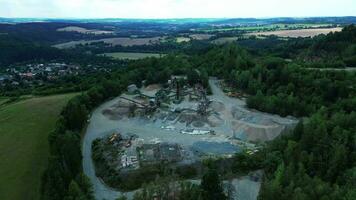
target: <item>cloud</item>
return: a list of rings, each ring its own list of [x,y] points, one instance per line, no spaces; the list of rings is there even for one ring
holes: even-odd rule
[[[24,17],[75,18],[191,18],[195,18],[199,17],[203,18],[224,17],[265,17],[288,16],[294,17],[313,16],[336,16],[355,15],[356,11],[356,1],[352,0],[300,0],[298,1],[286,0],[192,0],[0,0],[0,17]]]

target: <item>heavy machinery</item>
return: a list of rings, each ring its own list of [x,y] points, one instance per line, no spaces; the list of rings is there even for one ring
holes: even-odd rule
[[[158,107],[156,103],[152,103],[146,104],[130,99],[125,97],[120,97],[120,98],[128,101],[133,103],[138,106],[135,108],[139,109],[143,109],[145,114],[153,113]]]

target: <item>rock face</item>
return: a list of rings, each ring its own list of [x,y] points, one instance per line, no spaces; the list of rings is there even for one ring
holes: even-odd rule
[[[289,120],[285,118],[277,118],[273,115],[269,116],[264,113],[254,112],[235,107],[233,107],[231,111],[233,118],[231,122],[231,126],[233,130],[233,137],[240,140],[247,141],[258,142],[262,142],[269,141],[274,139],[281,134],[295,127],[297,121],[293,119]]]

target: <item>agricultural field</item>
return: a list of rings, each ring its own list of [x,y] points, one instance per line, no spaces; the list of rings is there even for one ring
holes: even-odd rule
[[[318,28],[324,28],[332,26],[332,24],[287,24],[277,23],[279,24],[274,24],[248,25],[242,26],[222,27],[213,27],[209,28],[197,29],[199,31],[208,32],[206,33],[213,32],[219,32],[234,31],[238,30],[243,31],[253,32],[264,31],[287,30],[305,29]]]
[[[68,32],[76,32],[84,34],[89,34],[100,35],[107,34],[111,34],[115,33],[113,31],[109,31],[93,29],[88,29],[80,27],[74,26],[70,26],[66,27],[57,29],[57,31]]]
[[[207,40],[214,36],[213,34],[190,34],[189,37],[195,40]]]
[[[0,178],[0,199],[22,200],[23,199],[39,199],[39,194],[41,175],[46,167],[49,150],[47,139],[49,134],[53,129],[58,116],[62,108],[70,98],[74,97],[77,94],[70,94],[42,97],[36,97],[5,105],[0,107]]]
[[[185,37],[177,37],[176,40],[177,43],[188,42],[192,39],[191,38]]]
[[[54,47],[61,49],[73,48],[77,45],[86,45],[99,42],[103,42],[107,44],[109,44],[113,46],[132,46],[149,45],[156,44],[162,42],[164,39],[164,37],[141,38],[140,38],[120,37],[122,38],[109,38],[94,40],[85,40],[73,41],[54,45]]]
[[[341,28],[318,28],[314,29],[308,29],[288,30],[281,30],[275,31],[257,32],[249,33],[246,35],[264,36],[277,35],[275,36],[282,37],[313,37],[317,35],[323,34],[327,34],[331,32],[339,32],[343,29]]]
[[[150,53],[139,53],[121,52],[116,52],[114,53],[109,53],[99,54],[101,55],[111,57],[117,59],[123,59],[134,60],[141,59],[149,57],[154,57],[158,58],[165,55],[166,54]]]
[[[218,38],[210,42],[217,45],[219,45],[229,43],[234,42],[239,38],[237,37],[220,37],[222,38]]]

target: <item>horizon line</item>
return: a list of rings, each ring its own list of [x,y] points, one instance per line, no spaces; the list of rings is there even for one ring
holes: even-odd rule
[[[256,17],[186,17],[166,18],[132,18],[112,17],[107,17],[99,18],[101,17],[96,18],[78,17],[4,17],[0,16],[0,19],[50,19],[79,20],[107,20],[111,19],[124,20],[177,20],[198,19],[205,19],[209,20],[220,19],[272,19],[285,18],[298,19],[319,18],[338,18],[355,17],[356,19],[356,15],[354,16],[347,16],[349,15],[341,16],[335,16],[329,15],[331,16],[286,16]]]

